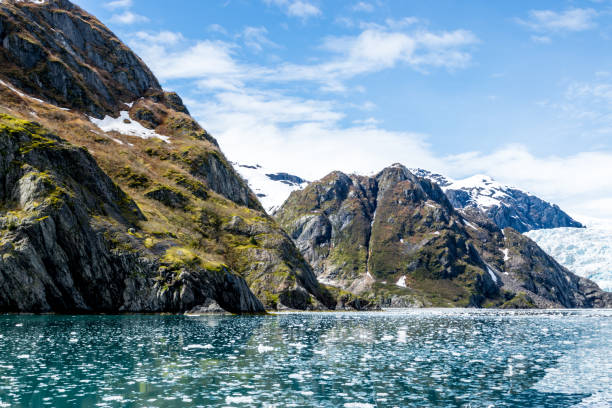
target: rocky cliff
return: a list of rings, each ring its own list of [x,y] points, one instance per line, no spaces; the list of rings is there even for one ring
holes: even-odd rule
[[[3,185],[0,197],[0,222],[2,241],[0,249],[0,311],[116,311],[185,311],[214,301],[231,312],[259,312],[266,308],[331,308],[362,305],[354,298],[322,286],[291,240],[263,210],[256,197],[220,151],[216,141],[192,119],[177,94],[164,92],[146,65],[95,18],[66,0],[36,2],[5,0],[0,3],[0,106],[2,117],[0,179]]]
[[[587,307],[608,305],[610,298],[592,283],[581,279],[564,269],[529,240],[510,228],[506,230],[506,242],[501,230],[482,213],[475,209],[470,217],[455,210],[440,187],[429,179],[417,177],[401,165],[395,165],[370,178],[335,172],[299,191],[294,192],[276,214],[277,219],[294,240],[305,258],[310,262],[321,281],[392,306],[435,306],[546,307]]]

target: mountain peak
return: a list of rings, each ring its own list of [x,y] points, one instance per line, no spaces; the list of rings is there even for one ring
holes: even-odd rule
[[[4,0],[0,5],[0,38],[3,46],[0,50],[0,63],[3,67],[2,73],[7,81],[25,93],[35,95],[58,106],[78,110],[98,118],[117,113],[121,104],[132,102],[142,97],[162,92],[160,84],[146,65],[137,56],[97,19],[67,0],[31,1]]]

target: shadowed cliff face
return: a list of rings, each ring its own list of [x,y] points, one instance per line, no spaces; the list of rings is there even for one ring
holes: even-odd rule
[[[96,19],[68,1],[52,0],[42,5],[7,0],[0,3],[0,39],[2,46],[0,54],[0,64],[3,73],[17,88],[63,107],[76,109],[97,117],[110,113],[117,113],[122,104],[131,102],[149,93],[162,92],[159,83],[145,64]]]
[[[0,3],[0,113],[4,113],[0,142],[7,144],[2,156],[0,210],[2,242],[0,272],[0,309],[6,311],[185,311],[194,308],[206,308],[214,301],[231,312],[259,312],[266,308],[313,309],[362,306],[358,298],[320,286],[312,270],[286,234],[266,215],[257,199],[220,150],[216,141],[190,116],[178,95],[164,92],[146,65],[97,20],[67,0],[51,0],[42,4],[7,0]],[[66,192],[52,206],[48,203],[58,195],[52,191]],[[21,196],[21,192],[33,190],[41,197]],[[43,189],[47,181],[58,188],[49,192]]]
[[[299,191],[294,192],[276,214],[277,219],[294,240],[304,256],[312,265],[320,280],[380,300],[383,304],[429,306],[556,307],[599,307],[609,304],[609,297],[592,283],[587,283],[561,267],[532,242],[511,229],[506,230],[506,244],[501,230],[481,212],[475,209],[461,213],[456,211],[438,185],[427,179],[416,177],[401,165],[394,165],[373,177],[351,176],[335,172]],[[510,254],[505,255],[505,244]]]

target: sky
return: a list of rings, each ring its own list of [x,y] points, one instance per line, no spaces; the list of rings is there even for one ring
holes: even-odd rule
[[[256,164],[315,180],[334,170],[370,174],[398,161],[408,167],[422,167],[457,179],[482,173],[552,201],[573,215],[612,219],[612,0],[556,1],[363,0],[339,1],[305,0],[108,0],[79,0],[75,2],[104,22],[149,65],[165,89],[179,92],[194,117],[216,138],[230,160],[244,164]]]

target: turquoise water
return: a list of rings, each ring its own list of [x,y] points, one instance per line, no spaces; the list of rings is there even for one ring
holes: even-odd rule
[[[377,313],[302,313],[247,317],[227,316],[0,316],[0,407],[51,406],[149,407],[238,406],[290,407],[398,407],[449,406],[610,407],[612,403],[612,311],[574,311],[512,312],[469,310],[403,310]]]

